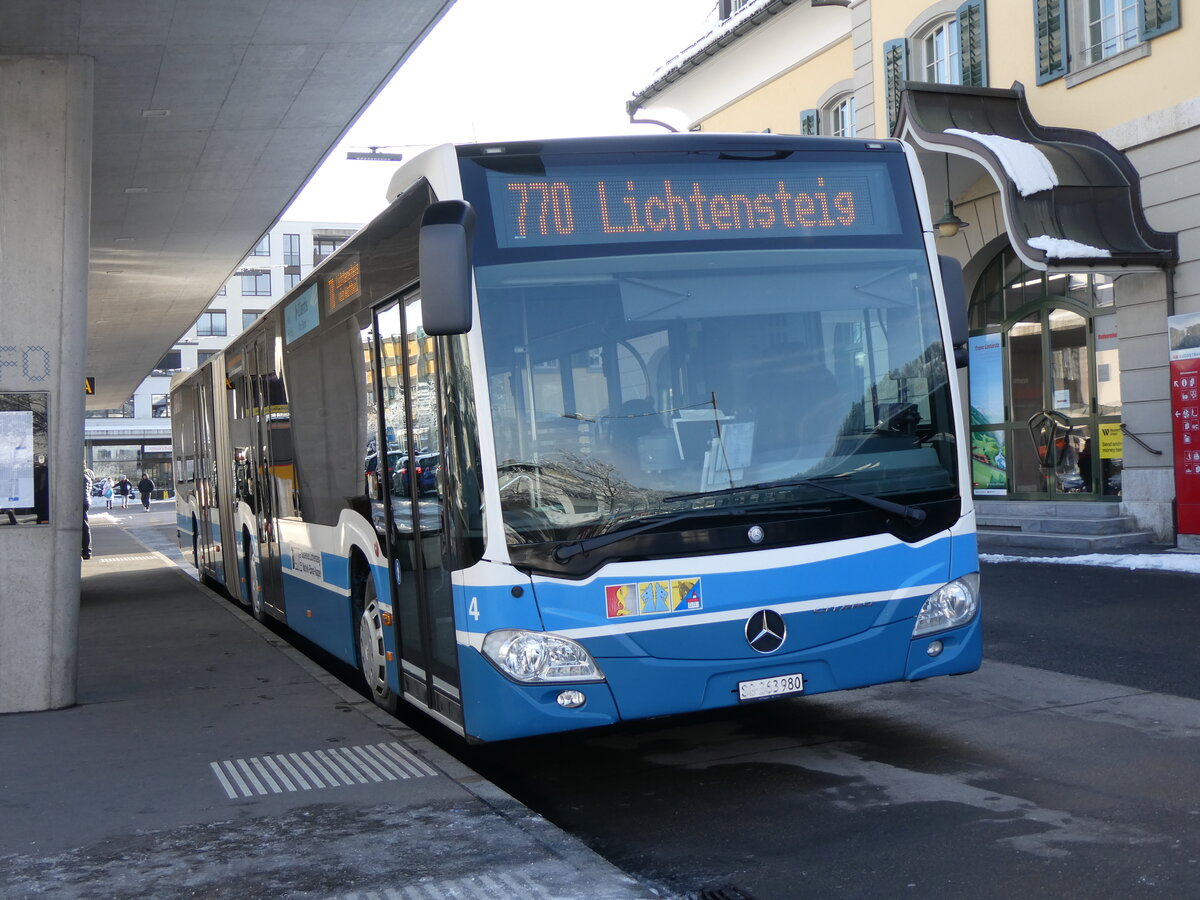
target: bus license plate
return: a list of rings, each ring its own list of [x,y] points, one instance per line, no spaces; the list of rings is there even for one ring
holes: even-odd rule
[[[743,682],[739,682],[738,687],[739,700],[742,701],[794,694],[803,692],[804,688],[803,676],[799,673],[791,674]]]

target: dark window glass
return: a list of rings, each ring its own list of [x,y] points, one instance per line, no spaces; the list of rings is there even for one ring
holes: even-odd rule
[[[177,350],[173,350],[164,355],[155,367],[155,372],[171,372],[180,370],[182,368],[181,351]]]
[[[314,237],[314,247],[313,262],[315,266],[327,257],[332,254],[344,243],[345,239],[340,237]]]

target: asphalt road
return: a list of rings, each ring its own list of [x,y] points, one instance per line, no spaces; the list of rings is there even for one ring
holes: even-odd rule
[[[1200,895],[1200,682],[1194,657],[1200,638],[1200,576],[1054,565],[1002,564],[984,567],[986,663],[975,675],[738,708],[727,712],[645,723],[607,732],[552,737],[467,750],[463,757],[480,772],[635,875],[680,894],[758,898],[931,896],[936,897],[1184,897]]]
[[[988,658],[1192,698],[1200,700],[1200,674],[1195,653],[1200,644],[1200,575],[1054,564],[1006,564],[984,565],[987,608],[986,654]]]
[[[726,898],[1035,897],[1200,897],[1200,681],[1194,658],[1200,639],[1200,576],[1007,562],[984,567],[986,660],[980,673],[746,706],[725,711],[638,723],[614,729],[470,747],[414,716],[404,717],[496,784],[665,896]]]

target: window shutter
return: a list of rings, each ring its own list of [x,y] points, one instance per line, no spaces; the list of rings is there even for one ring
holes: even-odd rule
[[[808,136],[818,135],[820,132],[819,122],[820,118],[818,109],[805,109],[800,114],[800,134]]]
[[[960,46],[961,85],[983,87],[987,85],[986,34],[985,6],[983,0],[968,0],[957,9]]]
[[[1043,84],[1063,76],[1067,71],[1067,0],[1034,0],[1036,27],[1037,63],[1037,84]]]
[[[1179,0],[1141,0],[1140,5],[1139,38],[1144,41],[1179,28],[1181,23],[1180,19]]]
[[[888,135],[892,133],[898,116],[900,97],[904,82],[908,77],[908,63],[907,42],[902,38],[886,41],[883,46],[884,62],[884,78]]]

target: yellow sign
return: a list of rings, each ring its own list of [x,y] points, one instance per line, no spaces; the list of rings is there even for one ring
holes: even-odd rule
[[[1119,423],[1099,424],[1099,438],[1100,450],[1099,455],[1101,459],[1116,459],[1123,458],[1123,435]]]
[[[85,377],[85,395],[95,395],[95,377]]]

